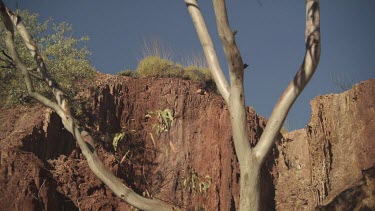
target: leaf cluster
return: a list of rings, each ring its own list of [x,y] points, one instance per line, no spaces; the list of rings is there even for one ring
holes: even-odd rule
[[[73,37],[73,30],[71,24],[65,23],[54,24],[51,19],[40,23],[38,19],[38,14],[24,10],[18,13],[30,34],[34,39],[39,50],[49,70],[49,74],[54,78],[64,92],[68,94],[71,99],[77,91],[76,83],[85,78],[92,79],[96,72],[94,68],[91,64],[88,57],[92,54],[84,44],[90,39],[86,37],[77,38]],[[0,107],[24,103],[27,95],[26,87],[20,71],[16,70],[12,60],[7,57],[8,53],[5,44],[5,30],[3,25],[0,25],[1,40],[0,67],[0,80],[2,81],[0,89],[0,96],[2,100],[0,103]],[[36,68],[36,63],[23,43],[22,39],[17,32],[15,35],[15,43],[17,51],[22,62],[30,69]],[[33,78],[33,83],[36,91],[48,96],[49,90],[43,81]],[[36,76],[38,72],[31,72]]]
[[[208,175],[206,175],[203,179],[194,168],[189,168],[186,176],[182,176],[181,179],[181,184],[183,189],[186,189],[193,194],[194,197],[197,192],[205,197],[209,196],[208,195],[208,190],[210,187],[212,183],[212,177]]]

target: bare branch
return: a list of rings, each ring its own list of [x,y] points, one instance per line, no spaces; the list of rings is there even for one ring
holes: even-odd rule
[[[246,117],[243,82],[244,70],[244,65],[238,48],[235,41],[235,33],[231,31],[228,20],[225,2],[225,0],[213,0],[213,2],[215,13],[218,31],[226,57],[228,65],[231,86],[230,91],[229,106],[232,122],[233,139],[234,141],[236,152],[240,164],[248,162],[249,157],[251,152],[251,148],[249,143],[247,130],[246,127]]]
[[[0,68],[8,69],[12,69],[16,68],[16,67],[12,65],[10,65],[2,66],[4,65],[0,66]],[[1,60],[1,59],[0,58],[0,60]]]
[[[70,132],[77,141],[81,149],[83,154],[86,158],[90,168],[97,177],[119,197],[130,204],[143,210],[176,210],[179,209],[156,199],[151,199],[145,198],[137,194],[132,190],[127,187],[101,162],[96,153],[92,142],[92,138],[88,132],[82,130],[76,125],[70,112],[70,108],[64,94],[52,80],[47,76],[47,69],[42,58],[39,53],[35,44],[35,43],[27,31],[20,18],[15,15],[6,7],[4,3],[0,0],[0,11],[2,19],[6,29],[6,45],[14,62],[19,70],[21,70],[26,82],[27,88],[29,95],[41,103],[53,109],[61,118],[65,128]],[[42,79],[46,82],[52,90],[58,103],[55,103],[34,91],[34,89],[28,68],[22,63],[14,46],[14,27],[16,28],[23,39],[27,47],[34,58],[38,66],[37,69],[40,74]]]
[[[306,0],[306,24],[305,37],[306,51],[304,60],[299,70],[292,81],[289,84],[279,99],[273,110],[270,118],[257,146],[254,149],[256,156],[261,163],[263,163],[267,154],[270,150],[279,131],[291,107],[299,95],[303,90],[313,75],[319,62],[321,49],[320,28],[320,17],[319,0]]]
[[[4,51],[6,50],[2,50],[2,54],[6,57],[11,61],[13,61],[11,57]]]
[[[16,66],[12,58],[3,50],[2,49],[2,54],[7,58],[5,59],[0,57],[0,61],[4,62],[7,65],[0,66],[1,68],[14,69],[16,68]]]
[[[218,88],[225,101],[228,103],[229,97],[229,86],[227,81],[220,66],[212,41],[199,7],[196,0],[184,0],[190,14],[195,27],[202,46],[211,72]]]
[[[29,72],[30,76],[31,76],[39,80],[44,81],[44,79],[42,77],[35,74],[30,71]]]

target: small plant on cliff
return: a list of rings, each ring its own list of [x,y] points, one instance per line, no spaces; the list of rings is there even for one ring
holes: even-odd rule
[[[166,72],[169,68],[173,67],[174,63],[168,60],[160,58],[161,57],[155,56],[149,56],[147,57],[146,57],[140,61],[137,68],[137,72],[140,77],[160,77],[164,76],[162,72]]]
[[[145,119],[150,119],[153,118],[153,120],[152,129],[158,139],[160,138],[161,134],[169,130],[173,125],[174,121],[173,111],[172,109],[168,109],[160,110],[160,109],[154,112],[150,111],[145,114]],[[168,158],[169,152],[169,148],[175,153],[177,152],[176,148],[172,142],[171,140],[169,143],[169,147],[165,147],[165,154]],[[154,146],[156,147],[156,144],[155,139],[153,133],[149,133],[151,139]],[[154,119],[153,116],[156,112]]]
[[[184,190],[188,190],[189,192],[193,193],[193,197],[195,194],[199,192],[199,194],[205,197],[209,196],[208,195],[208,190],[210,187],[212,182],[212,178],[208,175],[207,175],[203,178],[199,176],[198,172],[193,168],[188,168],[188,171],[186,176],[182,176],[181,179],[181,185]]]
[[[129,76],[131,77],[135,75],[143,78],[148,77],[173,78],[182,78],[187,80],[191,80],[194,82],[202,84],[207,82],[211,82],[213,80],[210,72],[207,68],[203,68],[196,66],[189,66],[185,68],[181,65],[175,63],[169,60],[164,59],[157,56],[148,56],[141,60],[138,65],[136,72],[128,71],[128,70],[117,73],[120,75]]]
[[[152,116],[155,112],[156,114],[156,119],[157,123],[153,123],[152,125],[152,129],[154,130],[156,135],[159,137],[164,132],[168,131],[173,124],[174,122],[173,111],[170,109],[159,110],[155,111],[157,112],[150,111],[146,113],[145,118],[148,118],[146,119],[152,118]],[[150,134],[150,135],[154,143],[154,139],[151,133]]]
[[[170,60],[172,50],[160,41],[156,39],[153,39],[149,41],[144,41],[144,45],[142,51],[144,57],[139,63],[137,69],[137,74],[141,77],[150,77],[173,78],[181,78],[193,81],[197,83],[205,83],[213,80],[204,56],[199,54],[194,54],[189,57],[183,57],[181,60],[183,65],[175,63]],[[129,71],[123,71],[118,74],[132,77],[131,76],[133,73]]]
[[[120,132],[122,133],[116,133],[114,136],[112,144],[115,151],[117,150],[117,148],[119,141],[123,140],[125,137],[125,132]]]
[[[184,69],[182,77],[186,79],[188,79],[200,84],[209,82],[213,81],[213,79],[209,69],[205,68],[200,68],[196,66],[189,66],[185,68]]]
[[[162,110],[158,110],[157,113],[157,115],[160,123],[164,125],[167,130],[172,126],[174,121],[173,112],[171,109],[166,109]]]
[[[138,72],[133,70],[126,69],[126,70],[121,71],[116,74],[118,75],[125,76],[133,78],[137,78],[138,76]]]

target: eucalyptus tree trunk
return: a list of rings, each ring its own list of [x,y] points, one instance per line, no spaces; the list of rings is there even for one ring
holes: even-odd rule
[[[244,211],[253,210],[261,210],[260,187],[260,170],[280,130],[291,107],[297,98],[309,81],[314,73],[318,64],[320,56],[320,21],[319,0],[306,0],[306,23],[305,38],[306,50],[305,57],[300,68],[275,105],[270,118],[264,131],[257,145],[253,148],[249,145],[248,133],[246,130],[246,114],[243,83],[244,67],[240,53],[235,41],[235,36],[236,32],[231,31],[226,10],[225,0],[213,0],[213,4],[215,12],[218,34],[221,40],[223,49],[225,53],[228,66],[230,81],[230,87],[219,64],[215,49],[196,0],[185,0],[189,12],[195,27],[209,65],[209,67],[220,93],[228,105],[231,117],[232,131],[236,154],[240,165],[240,210]]]

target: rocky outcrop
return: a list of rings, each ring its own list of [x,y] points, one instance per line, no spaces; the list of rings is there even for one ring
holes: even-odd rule
[[[320,96],[311,101],[312,112],[310,122],[305,129],[289,133],[278,145],[280,153],[277,163],[278,174],[275,179],[277,210],[311,210],[315,208],[323,210],[363,210],[375,208],[375,125],[375,79],[356,84],[352,89],[341,94],[333,94]]]
[[[140,153],[141,158],[155,165],[145,166],[141,164],[144,160],[136,164],[119,164],[119,172],[124,175],[132,172],[132,178],[141,178],[136,181],[130,181],[141,185],[137,187],[140,193],[146,192],[154,197],[160,198],[188,209],[221,210],[235,210],[239,203],[239,170],[232,140],[229,113],[227,107],[221,97],[214,92],[196,93],[202,87],[189,81],[178,79],[143,79],[133,80],[129,78],[110,76],[103,76],[100,81],[103,86],[94,98],[92,113],[96,114],[90,122],[96,122],[99,131],[114,133],[124,132],[129,135],[117,148],[123,147],[122,153],[116,153],[118,161],[127,152],[133,152]],[[274,210],[274,190],[271,173],[274,152],[262,171],[265,210]],[[254,110],[249,109],[247,119],[250,139],[254,144],[258,141],[265,125],[265,119],[257,115]],[[173,123],[167,128],[161,129],[166,126],[164,120],[157,115],[169,108],[173,117]],[[125,144],[127,140],[134,139],[131,137],[137,137],[142,140],[140,145],[136,144],[132,148]]]
[[[33,107],[20,107],[4,110],[0,110],[0,210],[56,210],[62,207],[74,210],[75,206],[68,198],[61,193],[57,191],[57,185],[48,167],[46,160],[57,154],[64,153],[70,154],[72,149],[68,144],[74,140],[71,137],[66,140],[67,133],[62,132],[60,127],[61,121],[56,118],[56,115],[51,115],[50,111],[40,106]],[[60,138],[55,136],[59,134]],[[56,133],[59,129],[60,133]]]
[[[187,210],[237,210],[239,201],[239,170],[232,140],[229,114],[225,103],[220,96],[211,91],[202,91],[199,85],[186,80],[169,78],[135,79],[102,74],[98,76],[93,87],[80,93],[82,111],[78,112],[81,122],[95,137],[98,154],[106,165],[129,186],[137,192],[147,197],[154,197],[178,205]],[[306,128],[286,134],[283,139],[279,139],[261,173],[263,210],[363,210],[374,208],[375,173],[374,166],[375,151],[374,146],[375,80],[369,80],[342,94],[320,96],[312,101],[312,114],[310,122]],[[17,108],[0,110],[0,210],[79,210],[131,210],[130,206],[116,198],[91,172],[70,134],[65,131],[57,115],[41,106],[21,106]],[[253,145],[258,141],[267,121],[249,108],[247,115],[249,138]],[[120,137],[115,143],[113,137]]]
[[[180,79],[161,79],[157,78],[139,79],[107,75],[98,75],[95,87],[85,91],[78,96],[87,101],[81,114],[82,122],[92,133],[97,141],[98,152],[103,161],[113,172],[138,193],[146,196],[159,198],[170,203],[176,204],[187,210],[235,210],[239,203],[239,170],[232,140],[229,113],[224,101],[214,91],[196,92],[203,87],[189,81]],[[4,111],[0,117],[0,121],[8,125],[2,132],[1,149],[2,156],[7,155],[1,165],[0,174],[6,175],[8,170],[18,160],[24,160],[26,154],[30,155],[27,159],[36,171],[42,170],[48,173],[41,176],[36,174],[16,188],[16,184],[24,178],[24,174],[12,174],[13,186],[8,186],[11,177],[0,177],[0,187],[9,187],[0,189],[0,195],[10,197],[0,197],[0,207],[19,207],[27,195],[31,202],[25,206],[34,210],[47,208],[47,199],[55,199],[53,210],[64,207],[69,209],[98,210],[107,209],[130,210],[129,206],[117,199],[90,171],[71,138],[63,128],[58,116],[39,106],[31,108],[25,108],[24,113],[27,117],[19,115],[17,111]],[[271,210],[275,208],[274,189],[271,172],[274,158],[278,153],[275,150],[261,172],[264,210]],[[247,119],[250,139],[254,145],[258,140],[265,125],[265,119],[257,115],[254,110],[249,109]],[[46,187],[54,190],[46,199],[38,197]],[[11,149],[16,149],[20,152],[14,157],[8,156]],[[113,144],[113,137],[121,133],[123,137]],[[12,191],[22,196],[15,198],[8,193]],[[21,172],[22,164],[12,172]],[[25,135],[21,136],[16,132],[23,129]],[[8,122],[10,116],[15,121]],[[168,118],[162,116],[169,112]],[[33,186],[33,192],[28,191]]]
[[[281,141],[277,145],[279,152],[279,156],[277,159],[275,167],[275,186],[276,190],[275,192],[276,210],[313,210],[316,205],[314,202],[314,196],[311,190],[311,173],[310,169],[311,164],[310,161],[307,136],[305,129],[301,129],[287,133]]]

